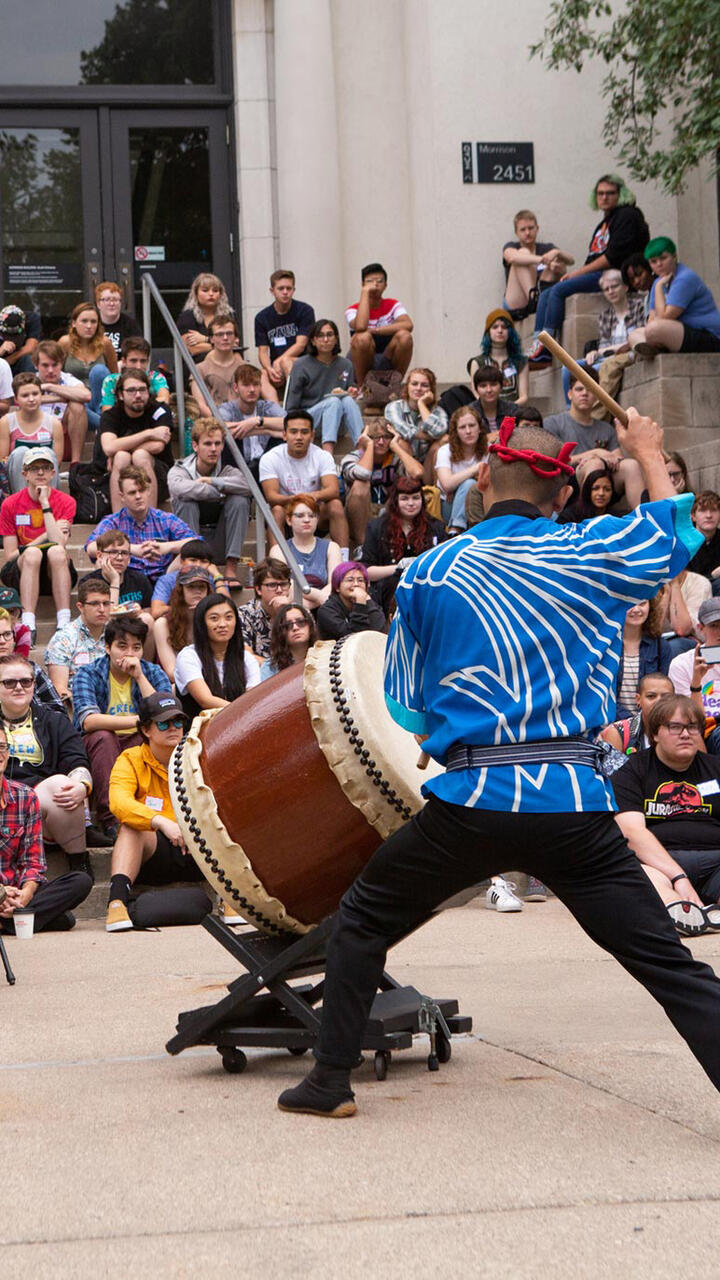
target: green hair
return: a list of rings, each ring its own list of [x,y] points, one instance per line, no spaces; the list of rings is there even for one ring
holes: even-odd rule
[[[618,206],[636,206],[636,198],[634,194],[627,186],[623,178],[616,174],[608,173],[597,179],[590,193],[589,204],[590,208],[597,211],[598,207],[596,193],[597,187],[602,180],[611,183],[617,187],[619,191]]]
[[[666,236],[658,236],[649,242],[644,251],[644,256],[647,261],[665,252],[667,252],[675,256],[677,255],[677,248],[672,239]]]

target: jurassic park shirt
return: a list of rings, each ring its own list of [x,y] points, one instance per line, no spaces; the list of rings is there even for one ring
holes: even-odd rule
[[[629,757],[627,763],[611,778],[619,812],[642,812],[648,827],[668,851],[677,850],[720,849],[720,757],[699,751],[689,768],[684,771],[670,769],[658,759],[654,749],[650,748],[638,752]]]

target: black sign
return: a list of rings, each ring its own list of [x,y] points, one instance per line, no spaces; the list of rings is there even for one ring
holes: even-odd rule
[[[463,156],[463,183],[472,182],[496,184],[520,184],[535,183],[534,162],[534,144],[530,142],[507,143],[503,142],[479,142],[475,144],[476,158],[476,174],[472,176],[472,156],[466,159],[467,142],[462,144]]]
[[[7,289],[29,290],[34,289],[59,289],[79,290],[83,288],[82,277],[82,266],[78,263],[37,263],[7,264],[5,268],[5,285]]]

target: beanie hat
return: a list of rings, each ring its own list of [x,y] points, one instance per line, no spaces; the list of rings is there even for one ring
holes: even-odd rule
[[[667,252],[675,256],[677,255],[677,249],[675,243],[668,236],[658,236],[649,241],[644,251],[644,256],[647,261],[663,253]]]
[[[369,579],[366,567],[361,562],[349,560],[341,563],[334,568],[331,577],[331,588],[334,593],[338,591],[340,584],[348,572],[353,571],[361,571],[367,588],[369,584]]]
[[[502,308],[496,308],[489,313],[486,318],[483,332],[487,333],[497,319],[503,319],[511,329],[513,326],[513,322],[509,312]]]

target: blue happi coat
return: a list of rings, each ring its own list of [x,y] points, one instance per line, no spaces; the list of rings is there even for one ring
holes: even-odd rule
[[[429,735],[424,750],[443,764],[452,745],[488,746],[581,736],[591,738],[615,716],[615,690],[626,612],[635,602],[653,597],[661,584],[683,570],[702,539],[690,522],[692,493],[642,506],[624,518],[605,516],[579,524],[556,524],[525,502],[498,502],[483,523],[418,557],[403,576],[396,590],[397,611],[389,634],[385,667],[385,698],[392,717],[410,732]],[[611,786],[590,766],[548,762],[540,765],[502,765],[444,773],[427,782],[422,791],[458,805],[512,812],[615,811]]]

